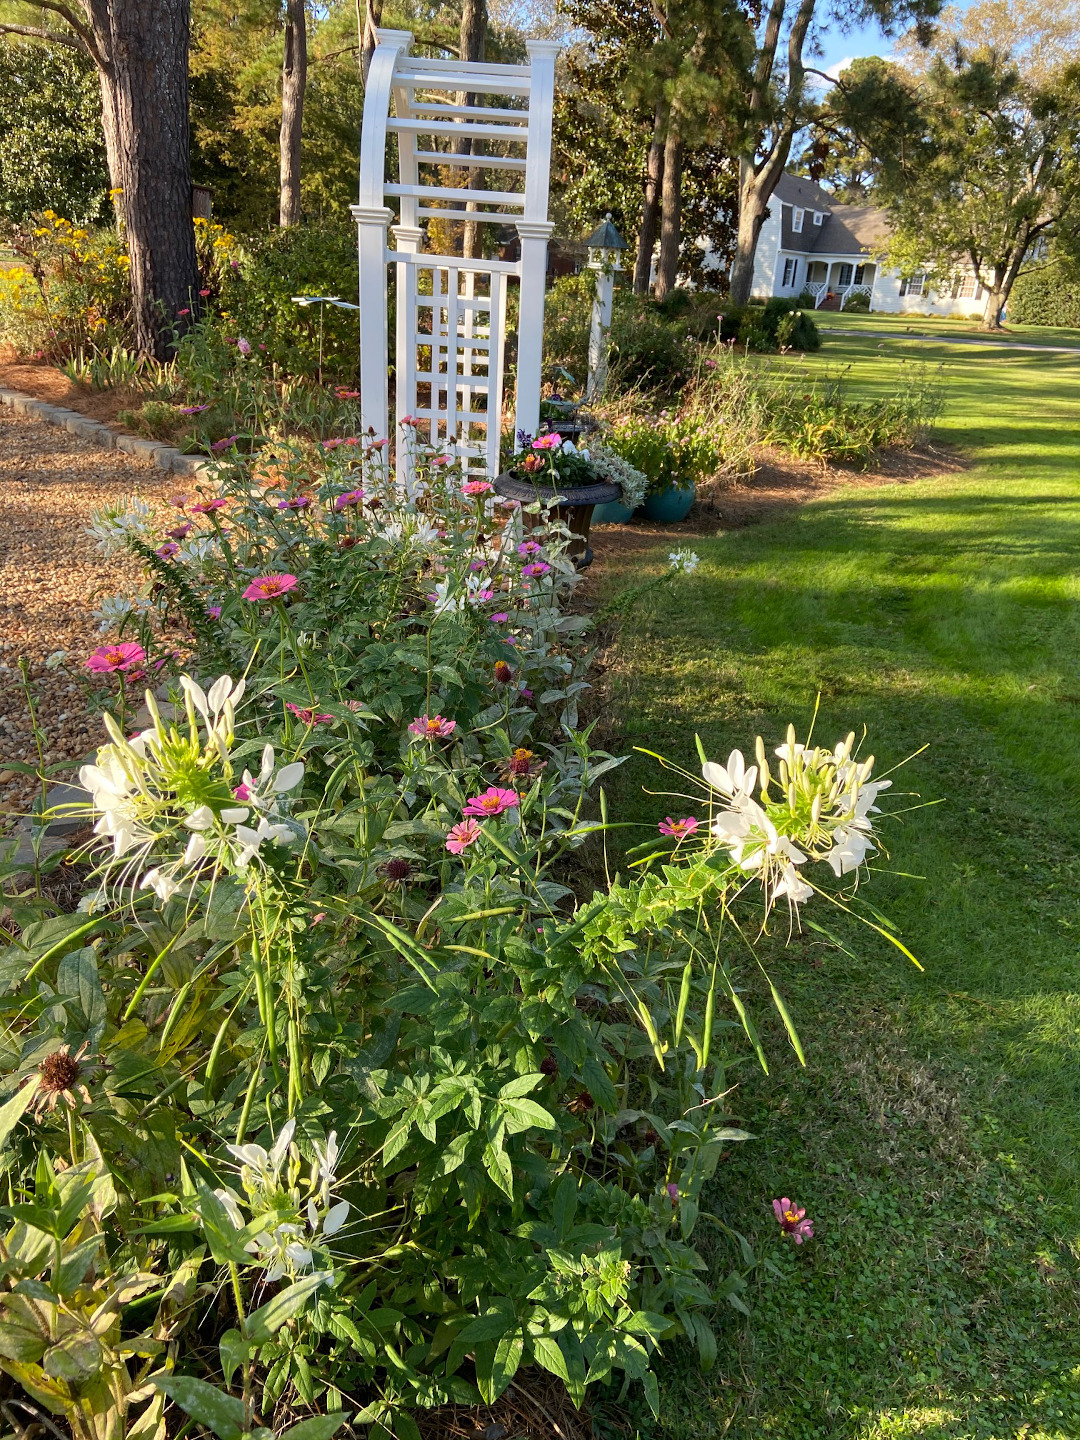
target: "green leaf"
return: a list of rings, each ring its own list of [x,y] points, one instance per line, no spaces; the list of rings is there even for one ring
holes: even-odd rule
[[[49,1377],[76,1386],[81,1385],[101,1368],[103,1357],[101,1345],[92,1331],[80,1329],[71,1332],[46,1352],[42,1361],[42,1368]]]
[[[569,1385],[570,1378],[565,1359],[556,1341],[549,1335],[532,1336],[532,1343],[535,1361],[542,1367],[555,1375],[565,1384]]]
[[[659,1394],[657,1378],[650,1369],[643,1377],[642,1383],[647,1402],[654,1417],[659,1421]]]
[[[508,1300],[503,1300],[494,1308],[485,1314],[470,1321],[456,1336],[457,1341],[470,1345],[486,1340],[498,1340],[518,1324],[512,1306]]]
[[[483,1157],[484,1166],[493,1182],[512,1200],[514,1196],[513,1191],[513,1168],[509,1157],[500,1144],[498,1146],[489,1143],[484,1146]]]
[[[506,1123],[507,1133],[514,1134],[533,1128],[552,1130],[557,1128],[557,1123],[548,1111],[534,1101],[527,1099],[500,1101],[500,1108]]]
[[[243,1326],[245,1337],[254,1344],[265,1344],[285,1322],[301,1310],[318,1287],[331,1278],[328,1272],[312,1272],[289,1286],[276,1295],[264,1306],[248,1315]]]
[[[221,1337],[219,1343],[219,1356],[225,1384],[230,1385],[236,1370],[248,1362],[252,1347],[244,1340],[239,1331],[234,1328],[225,1332]]]
[[[553,1218],[560,1240],[564,1240],[572,1228],[578,1205],[578,1186],[576,1178],[569,1173],[562,1177],[555,1191],[553,1211]]]
[[[477,1379],[482,1398],[489,1406],[499,1397],[513,1378],[519,1368],[524,1350],[524,1336],[519,1328],[511,1335],[505,1336],[498,1342],[490,1368],[483,1375],[478,1371]]]
[[[588,1057],[582,1068],[582,1075],[586,1088],[594,1102],[607,1113],[614,1113],[617,1108],[617,1094],[613,1084],[600,1062],[594,1057]]]
[[[27,1083],[10,1098],[0,1109],[0,1149],[5,1145],[13,1129],[29,1107],[38,1091],[34,1083]]]
[[[339,1413],[312,1417],[292,1426],[281,1434],[278,1440],[330,1440],[337,1430],[350,1419],[350,1412],[337,1412]]]
[[[536,1072],[519,1076],[503,1085],[498,1093],[498,1100],[504,1100],[512,1099],[528,1095],[543,1079],[543,1073]]]
[[[150,1382],[167,1395],[199,1424],[210,1430],[222,1440],[240,1440],[244,1432],[245,1410],[243,1402],[204,1380],[187,1376],[154,1376]]]

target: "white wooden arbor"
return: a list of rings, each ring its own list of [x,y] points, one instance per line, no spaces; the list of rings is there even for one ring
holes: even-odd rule
[[[515,426],[534,435],[538,427],[548,240],[553,228],[547,217],[556,42],[528,41],[529,65],[517,66],[414,57],[411,32],[380,29],[369,72],[362,125],[359,203],[351,209],[358,226],[362,422],[380,437],[389,436],[387,265],[396,270],[396,420],[412,415],[422,438],[461,456],[466,467],[477,474],[498,474],[504,375],[504,343],[508,279],[516,275],[520,282]],[[515,226],[521,243],[518,261],[453,256],[425,251],[424,221],[464,221],[479,225]],[[386,144],[390,134],[397,139],[398,179],[386,181]],[[399,442],[397,472],[402,485],[410,484],[408,448]],[[388,201],[397,201],[401,217],[396,224]],[[468,172],[467,185],[452,172]],[[396,246],[388,249],[388,229]]]

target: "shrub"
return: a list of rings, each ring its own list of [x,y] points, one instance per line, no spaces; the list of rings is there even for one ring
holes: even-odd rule
[[[749,1138],[724,1114],[732,1065],[763,1052],[750,1011],[743,952],[778,902],[794,916],[820,892],[857,908],[854,880],[875,842],[871,808],[883,788],[845,740],[832,751],[786,743],[748,768],[739,752],[680,777],[702,815],[663,819],[637,850],[631,877],[579,898],[562,881],[591,833],[597,784],[620,760],[593,749],[575,714],[588,663],[580,619],[564,608],[575,579],[564,528],[541,515],[526,541],[514,510],[487,511],[489,491],[418,446],[419,484],[406,502],[387,479],[383,446],[277,446],[221,464],[215,487],[162,516],[142,502],[98,515],[93,529],[105,546],[124,545],[145,561],[148,593],[138,605],[110,604],[122,638],[90,659],[115,696],[108,740],[81,778],[93,795],[96,836],[81,854],[94,873],[78,913],[60,915],[36,887],[11,900],[3,964],[6,1103],[0,1115],[12,1203],[0,1289],[0,1364],[83,1439],[138,1423],[138,1434],[166,1429],[165,1397],[222,1435],[252,1435],[255,1412],[282,1431],[293,1415],[329,1414],[307,1432],[330,1438],[339,1419],[416,1439],[410,1408],[494,1400],[527,1364],[548,1369],[580,1404],[588,1385],[639,1382],[656,1410],[652,1362],[662,1341],[683,1337],[711,1364],[715,1307],[742,1301],[751,1252],[733,1236],[731,1273],[717,1283],[696,1246],[706,1187],[726,1147]],[[181,622],[191,650],[166,716],[148,691],[149,725],[132,736],[131,695],[146,668],[169,658]],[[64,1317],[61,1333],[31,1322],[27,1298]],[[774,1002],[798,1052],[799,1040],[776,986]]]
[[[304,225],[281,229],[245,245],[235,267],[231,267],[221,292],[221,318],[227,334],[244,336],[264,346],[268,360],[291,375],[315,379],[321,373],[344,383],[355,379],[359,353],[357,314],[330,305],[301,307],[291,297],[306,294],[338,296],[353,304],[358,291],[358,260],[355,231],[346,227]]]
[[[1011,323],[1080,328],[1080,278],[1073,276],[1060,262],[1022,272],[1014,283],[1007,306],[1007,320]]]
[[[864,292],[855,291],[849,294],[845,300],[842,308],[844,312],[857,313],[870,313],[870,297]]]
[[[647,477],[646,495],[660,493],[672,486],[686,489],[710,477],[721,465],[721,456],[711,432],[691,414],[675,420],[646,416],[625,419],[614,427],[608,441],[610,448]]]

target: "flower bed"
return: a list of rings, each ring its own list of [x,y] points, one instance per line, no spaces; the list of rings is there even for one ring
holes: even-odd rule
[[[743,977],[770,914],[785,928],[804,905],[855,907],[854,882],[875,845],[876,782],[848,739],[831,751],[796,743],[674,772],[681,813],[660,817],[623,878],[583,884],[608,821],[600,782],[620,758],[593,749],[577,713],[589,666],[583,621],[565,605],[576,581],[565,528],[538,508],[526,539],[519,509],[418,446],[416,492],[403,501],[386,474],[383,446],[349,444],[273,446],[223,459],[213,492],[175,496],[170,509],[118,506],[97,516],[95,536],[142,557],[146,593],[114,601],[117,634],[90,661],[113,695],[107,742],[81,776],[93,797],[92,876],[76,913],[60,913],[35,891],[10,899],[3,966],[6,1094],[0,1124],[12,1197],[0,1310],[0,1365],[83,1440],[108,1421],[156,1434],[168,1397],[223,1440],[314,1413],[323,1418],[296,1437],[330,1436],[345,1419],[414,1438],[416,1408],[494,1400],[525,1366],[547,1369],[579,1404],[589,1388],[635,1381],[656,1407],[654,1362],[664,1344],[682,1336],[711,1364],[716,1303],[739,1308],[750,1250],[709,1207],[709,1184],[724,1148],[749,1138],[725,1114],[728,1069],[748,1052],[766,1063]],[[727,1276],[718,1279],[696,1246],[706,1216],[730,1244]],[[147,689],[148,724],[132,728],[136,697],[156,665],[174,677],[170,700]],[[802,1207],[783,1197],[777,1220],[800,1246],[813,1233]],[[698,557],[677,551],[672,584],[700,584]],[[800,1054],[798,1035],[772,978],[769,991]]]

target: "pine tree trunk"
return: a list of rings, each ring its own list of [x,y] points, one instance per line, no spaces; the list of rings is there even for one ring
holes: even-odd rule
[[[660,246],[654,295],[657,300],[663,300],[676,285],[681,238],[682,175],[684,147],[675,122],[670,121],[665,145],[662,193]]]
[[[650,286],[653,255],[657,236],[664,168],[664,134],[666,127],[667,110],[663,104],[658,104],[655,114],[653,134],[648,153],[646,177],[633,280],[634,295],[647,296]]]
[[[357,0],[358,27],[360,32],[360,42],[362,49],[361,64],[365,88],[372,58],[377,42],[376,32],[382,22],[383,0]]]
[[[307,75],[307,33],[305,0],[287,0],[284,57],[282,75],[282,108],[279,143],[280,155],[280,199],[279,222],[282,227],[297,225],[301,219],[301,157],[303,114]]]
[[[188,101],[189,0],[91,0],[87,7],[97,51],[108,165],[127,242],[133,303],[134,344],[138,352],[168,359],[174,331],[184,331],[198,306],[198,274],[192,220]]]
[[[487,0],[463,0],[459,36],[460,59],[467,63],[475,63],[483,61],[485,57],[486,30],[488,21]],[[464,258],[478,258],[482,252],[479,222],[467,221],[464,226],[463,253]],[[472,143],[467,140],[461,143],[458,153],[469,154],[473,148]],[[471,188],[473,171],[467,170],[464,177],[464,188]],[[467,104],[472,103],[473,97],[467,94],[459,98],[459,103]],[[475,202],[469,201],[466,205],[467,210],[476,210]]]

